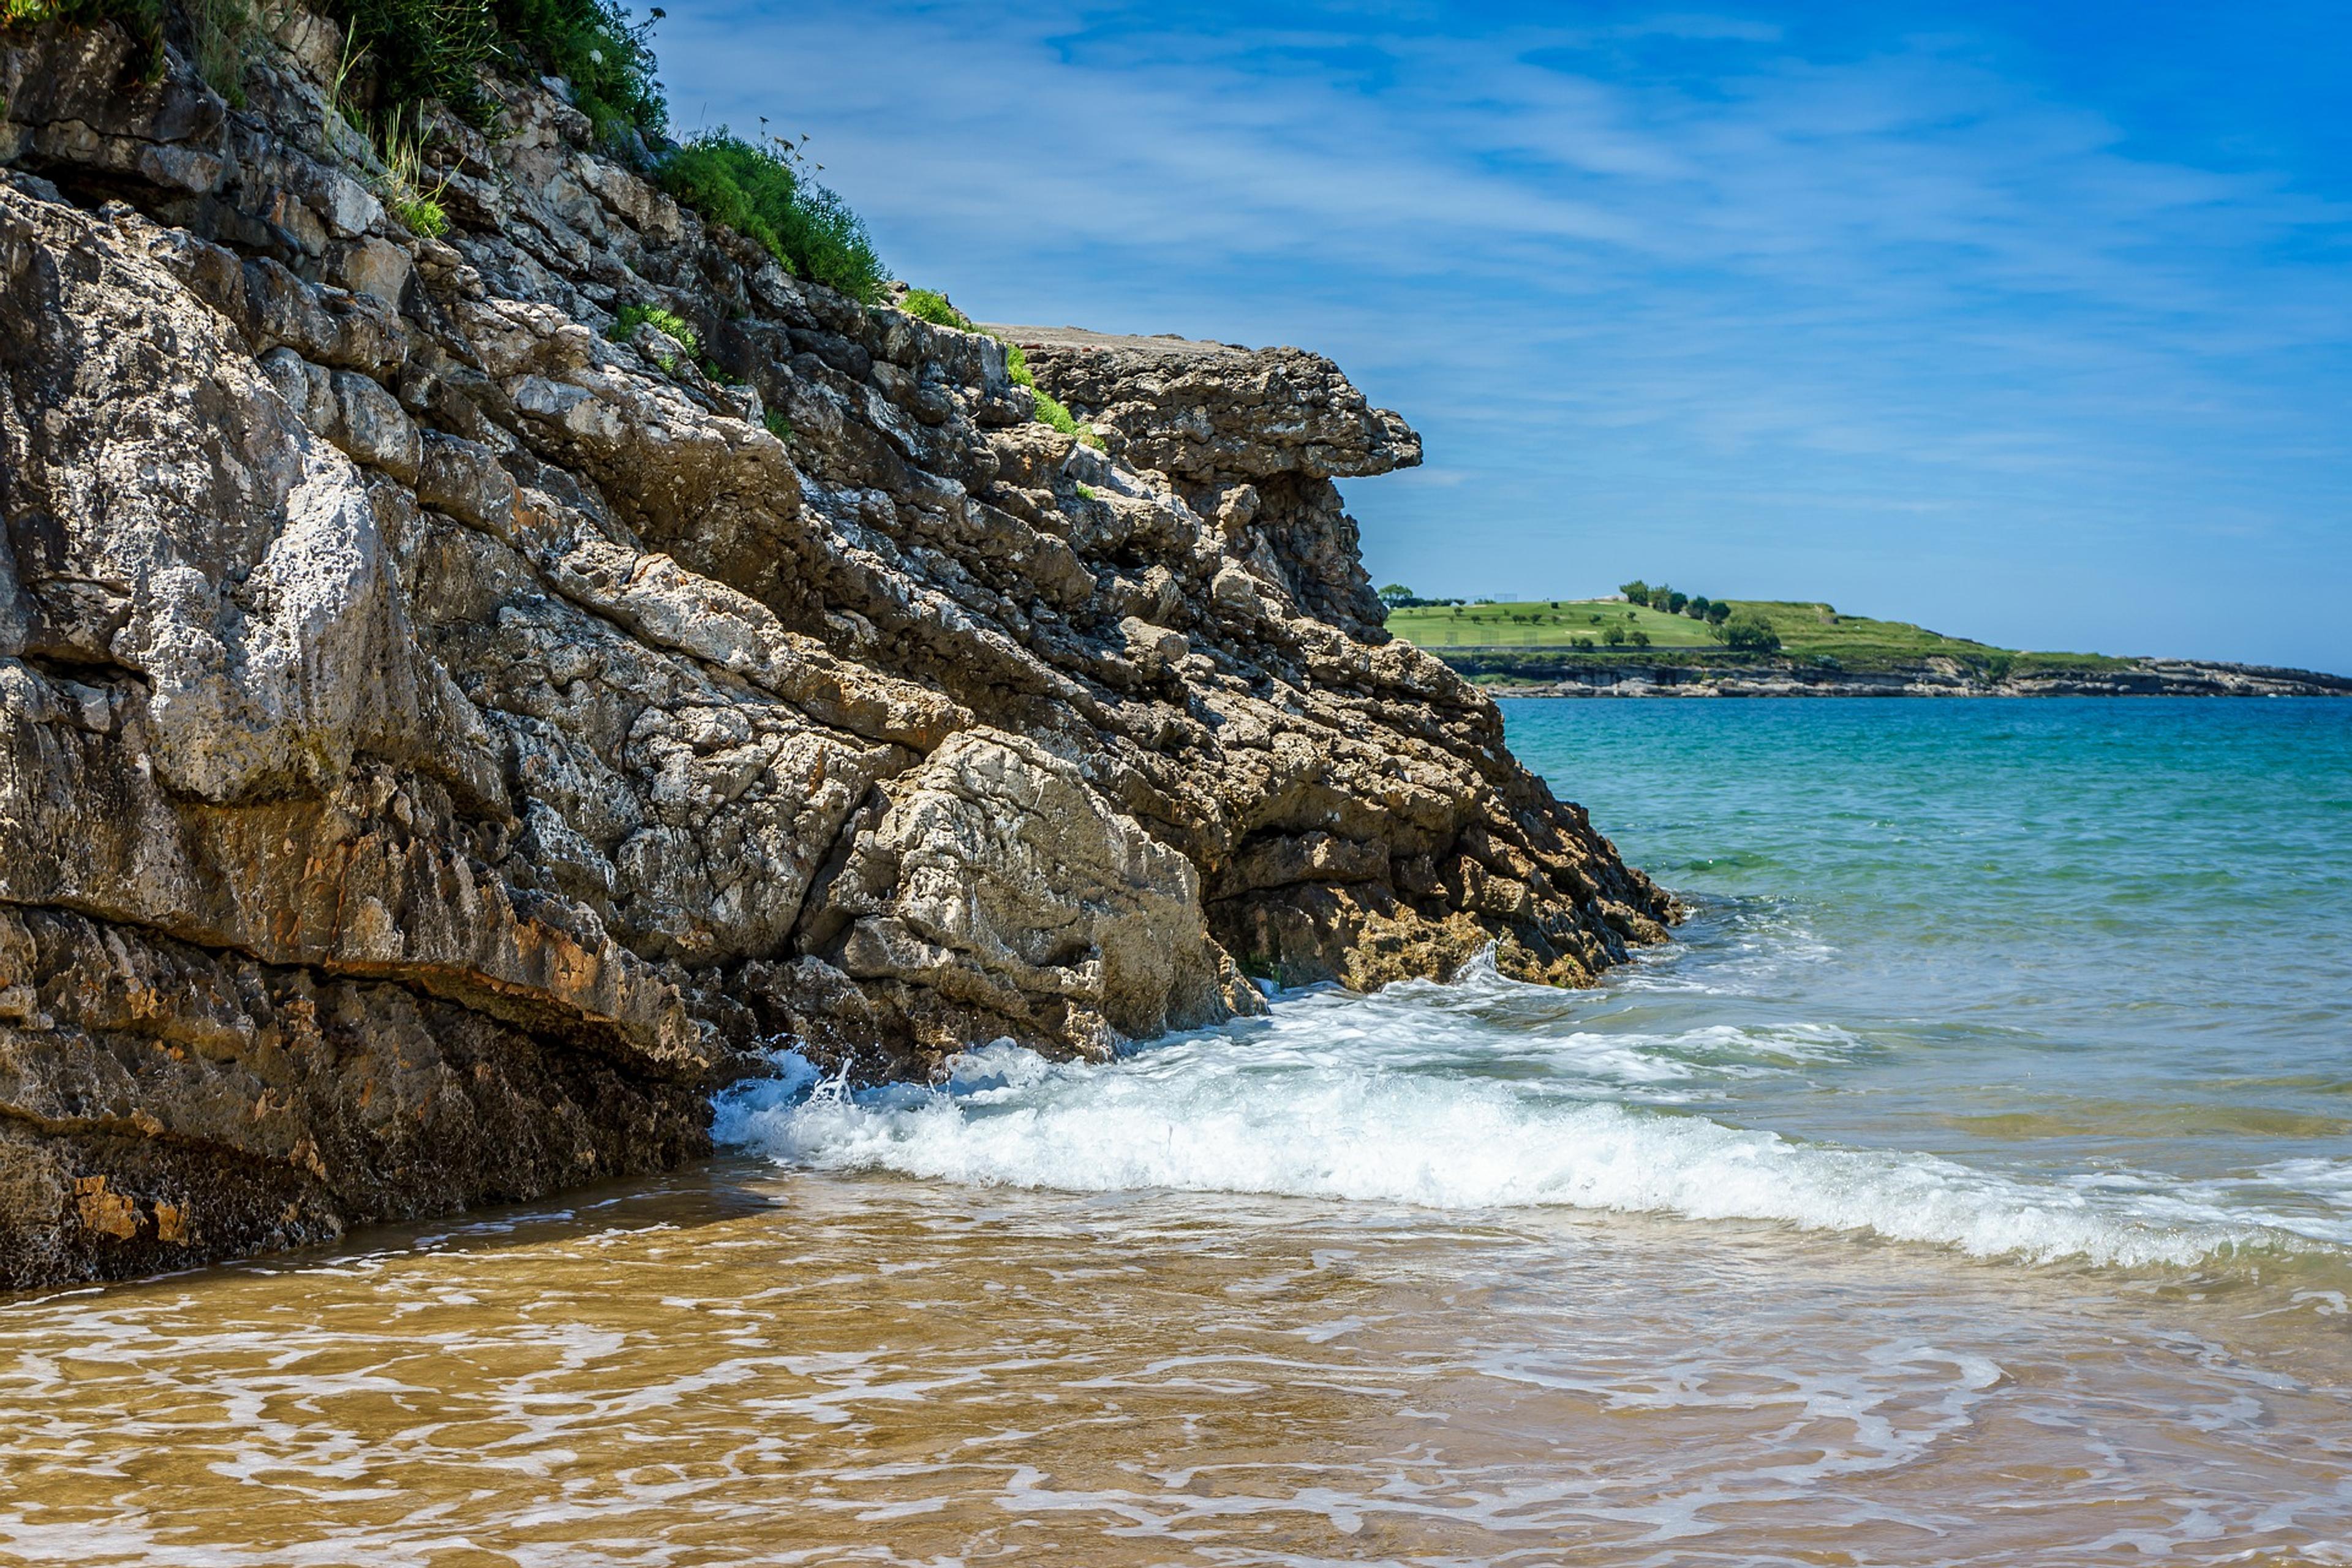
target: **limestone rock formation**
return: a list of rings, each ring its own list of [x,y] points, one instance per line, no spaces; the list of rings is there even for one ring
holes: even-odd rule
[[[866,1075],[927,1073],[962,1045],[1006,1035],[1053,1053],[1090,1052],[1263,1006],[1244,972],[1292,984],[1444,973],[1491,944],[1508,973],[1579,984],[1661,931],[1672,904],[1507,754],[1494,706],[1432,658],[1383,636],[1332,480],[1416,462],[1418,438],[1311,354],[1038,347],[1040,373],[1113,434],[1108,455],[1037,423],[1000,344],[810,286],[594,150],[586,119],[540,87],[486,81],[496,129],[431,116],[423,132],[456,226],[441,238],[404,228],[329,105],[342,40],[331,22],[282,11],[230,109],[173,48],[150,79],[113,24],[0,32],[0,1289],[143,1270],[331,1237],[344,1228],[671,1165],[705,1149],[707,1090],[782,1038]],[[626,306],[656,305],[693,323],[709,363],[648,325],[615,339]]]
[[[1041,386],[1108,435],[1109,449],[1137,468],[1158,471],[1201,515],[1217,522],[1233,554],[1280,583],[1302,609],[1354,634],[1376,638],[1384,611],[1360,564],[1358,526],[1345,513],[1333,479],[1372,476],[1420,465],[1421,438],[1393,412],[1373,408],[1330,360],[1294,348],[1254,351],[1171,337],[1121,337],[1069,328],[999,328],[1022,348]]]

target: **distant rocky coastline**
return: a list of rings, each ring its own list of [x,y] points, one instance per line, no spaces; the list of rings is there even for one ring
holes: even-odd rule
[[[2109,668],[2033,671],[1996,678],[1955,660],[1938,658],[1888,668],[1864,671],[1833,668],[1793,659],[1756,658],[1738,663],[1644,661],[1635,658],[1569,661],[1518,655],[1496,656],[1448,651],[1437,656],[1465,676],[1488,678],[1487,688],[1494,696],[1516,698],[1727,698],[2352,697],[2352,677],[2265,666],[2165,659],[2131,660]]]

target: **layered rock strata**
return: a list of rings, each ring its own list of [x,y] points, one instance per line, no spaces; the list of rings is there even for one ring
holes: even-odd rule
[[[1508,973],[1579,984],[1660,933],[1672,904],[1506,752],[1495,707],[1427,655],[1383,637],[1331,479],[1414,461],[1418,440],[1312,355],[1231,353],[1185,386],[1106,365],[1107,455],[1038,424],[998,344],[811,287],[593,149],[589,122],[548,90],[490,81],[497,130],[430,118],[425,142],[455,226],[421,237],[385,209],[383,170],[328,105],[343,41],[331,23],[289,10],[256,52],[234,110],[173,49],[152,81],[111,26],[0,37],[0,1288],[137,1271],[331,1237],[347,1227],[669,1166],[705,1149],[706,1091],[777,1039],[867,1076],[926,1073],[965,1043],[1001,1037],[1087,1055],[1263,1006],[1246,975],[1363,985],[1448,971],[1491,944]],[[648,325],[615,342],[619,311],[657,304],[694,324],[705,359]]]

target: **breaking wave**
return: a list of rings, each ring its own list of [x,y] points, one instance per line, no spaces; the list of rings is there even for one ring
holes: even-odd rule
[[[778,1056],[779,1078],[738,1084],[717,1098],[713,1134],[719,1143],[810,1168],[1084,1192],[1162,1189],[1387,1202],[1450,1210],[1558,1205],[1718,1220],[1759,1221],[1945,1247],[1979,1257],[2137,1267],[2192,1265],[2242,1249],[2304,1249],[2333,1240],[2210,1200],[2218,1195],[2114,1173],[2062,1181],[2005,1174],[1929,1154],[1805,1142],[1643,1099],[1645,1089],[1780,1071],[1862,1044],[1826,1026],[1706,1029],[1675,1035],[1599,1034],[1568,1026],[1574,996],[1504,981],[1487,973],[1450,986],[1412,984],[1367,998],[1329,992],[1282,998],[1269,1018],[1162,1040],[1108,1064],[1055,1063],[1003,1041],[965,1053],[944,1084],[849,1090],[788,1053]]]

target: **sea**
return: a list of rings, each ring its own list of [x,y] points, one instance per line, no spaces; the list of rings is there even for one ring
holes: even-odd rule
[[[851,1089],[793,1058],[713,1105],[723,1158],[678,1174],[232,1268],[0,1300],[0,1562],[226,1565],[1163,1564],[2352,1564],[2352,701],[2189,700],[1505,701],[1512,746],[1690,909],[1675,939],[1583,992],[1517,984],[1482,963],[1447,983],[1280,994],[1269,1016],[1138,1045],[1109,1065],[1053,1064],[1007,1044],[979,1045],[941,1086]]]

